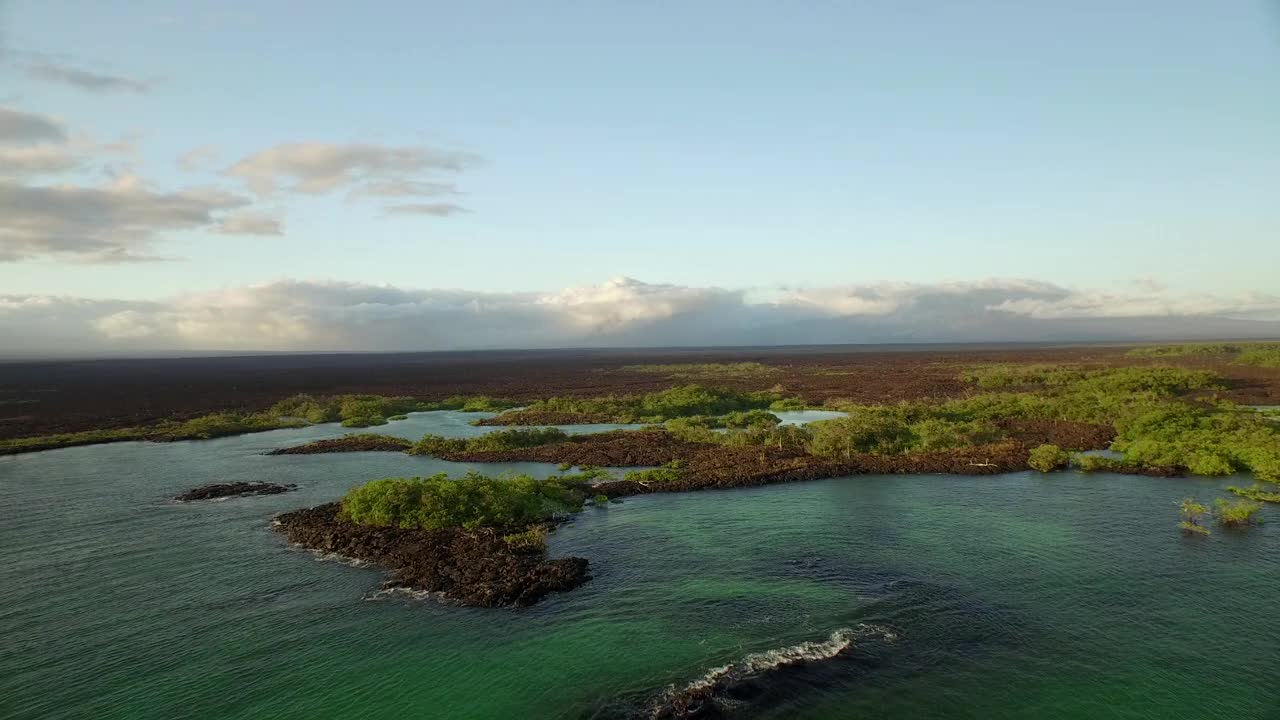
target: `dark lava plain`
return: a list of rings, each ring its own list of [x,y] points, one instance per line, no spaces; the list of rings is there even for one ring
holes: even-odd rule
[[[989,363],[1074,363],[1098,367],[1155,362],[1123,357],[1129,346],[1077,345],[931,345],[923,346],[813,346],[749,348],[496,351],[380,354],[368,353],[273,355],[195,358],[32,361],[0,363],[0,439],[143,425],[167,419],[184,419],[219,410],[257,411],[296,393],[409,395],[430,401],[456,395],[488,395],[526,401],[556,395],[594,395],[648,392],[687,382],[658,374],[622,370],[625,366],[642,364],[763,362],[779,370],[766,375],[715,378],[715,385],[740,389],[763,389],[778,384],[817,406],[830,399],[869,403],[962,395],[971,390],[957,377],[961,367]],[[1213,369],[1231,383],[1225,396],[1243,404],[1280,405],[1280,375],[1267,369],[1237,365],[1216,357],[1160,358],[1159,363]]]

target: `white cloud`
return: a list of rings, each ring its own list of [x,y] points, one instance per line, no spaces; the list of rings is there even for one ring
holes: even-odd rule
[[[212,188],[199,188],[168,192],[150,190],[135,176],[123,176],[106,185],[94,187],[67,185],[27,186],[0,179],[0,261],[52,256],[91,262],[118,262],[154,258],[149,254],[150,246],[164,232],[210,227],[217,221],[220,213],[247,205],[248,199]]]
[[[444,217],[470,212],[465,208],[453,203],[411,203],[388,206],[385,210],[390,215],[424,215]]]
[[[244,180],[255,193],[268,195],[279,189],[306,194],[325,194],[339,189],[360,188],[367,194],[369,189],[389,191],[396,182],[420,182],[419,175],[432,172],[457,173],[472,164],[476,158],[465,153],[443,151],[420,146],[389,146],[365,143],[337,144],[318,142],[300,142],[276,145],[243,158],[225,171],[226,175]]]
[[[1162,286],[1148,283],[1137,283],[1132,292],[1084,291],[1071,291],[1058,298],[1044,298],[1030,297],[1007,299],[992,305],[991,309],[1013,313],[1037,319],[1120,318],[1133,317],[1189,317],[1222,315],[1240,318],[1254,318],[1266,320],[1280,319],[1280,295],[1251,292],[1232,298],[1227,298],[1205,294],[1173,295]]]
[[[459,194],[456,188],[452,183],[431,182],[410,180],[393,180],[387,181],[368,182],[353,189],[348,197],[352,199],[367,197],[395,198],[416,197],[430,197]]]
[[[244,211],[228,213],[217,226],[215,231],[221,234],[236,235],[283,235],[283,226],[279,219],[263,213]]]
[[[88,168],[94,161],[112,157],[117,160],[122,157],[131,158],[138,152],[131,138],[100,144],[86,133],[71,134],[63,123],[49,116],[0,107],[0,178],[27,178],[64,173]]]
[[[65,85],[93,93],[127,92],[143,94],[151,92],[151,84],[132,78],[87,70],[49,61],[41,61],[28,65],[27,72],[30,77],[44,81]]]
[[[643,346],[963,341],[1112,340],[1280,335],[1280,298],[1258,293],[1234,297],[1168,295],[1166,290],[1136,285],[1133,291],[1101,295],[1032,281],[1008,280],[937,284],[889,284],[828,289],[791,289],[770,302],[750,302],[745,291],[648,283],[619,277],[599,285],[544,292],[487,293],[455,290],[416,290],[353,283],[285,280],[152,302],[102,301],[52,297],[0,296],[0,332],[9,354],[78,353],[88,354],[215,350],[424,350],[508,347]],[[1171,308],[1176,312],[1155,317],[1141,313]],[[1152,292],[1164,297],[1164,304],[1152,304]],[[819,304],[814,298],[837,298]]]
[[[66,127],[60,122],[48,116],[0,106],[0,143],[29,143],[49,141],[60,142],[67,140]]]

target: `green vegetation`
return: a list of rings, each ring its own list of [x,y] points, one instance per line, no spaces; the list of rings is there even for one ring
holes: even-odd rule
[[[903,403],[891,406],[846,406],[847,417],[810,423],[807,428],[811,439],[807,447],[814,455],[848,458],[858,454],[898,455],[911,452],[953,449],[992,443],[1000,439],[1001,433],[988,418],[949,417],[935,411],[928,405]]]
[[[603,508],[608,506],[610,500],[608,496],[603,494],[598,494],[593,497],[593,502],[595,506]]]
[[[1180,504],[1181,519],[1179,526],[1185,534],[1210,535],[1209,529],[1202,524],[1202,520],[1208,512],[1208,508],[1194,498],[1186,497]]]
[[[300,419],[313,423],[340,422],[347,427],[364,427],[382,425],[392,419],[407,419],[406,413],[442,410],[453,410],[465,412],[498,412],[518,406],[514,401],[491,398],[486,396],[454,396],[441,401],[427,402],[404,396],[394,397],[374,395],[351,395],[317,396],[298,394],[277,402],[269,412],[276,416]]]
[[[1247,347],[1237,357],[1235,362],[1239,364],[1257,366],[1267,368],[1280,368],[1280,344],[1272,344],[1268,345],[1255,345]]]
[[[536,525],[522,532],[504,535],[503,540],[514,552],[535,553],[542,553],[546,547],[547,530],[544,526]]]
[[[75,446],[126,441],[150,441],[163,442],[215,438],[285,428],[303,427],[308,423],[302,420],[276,417],[270,413],[247,413],[219,412],[182,421],[165,421],[152,426],[132,427],[0,440],[0,455],[21,453]]]
[[[449,438],[437,435],[427,434],[407,451],[411,454],[438,456],[444,454],[458,454],[467,452],[496,451],[533,447],[567,441],[569,437],[565,432],[557,428],[515,428],[490,433],[472,438]]]
[[[1096,455],[1076,454],[1071,457],[1071,466],[1078,470],[1085,472],[1103,472],[1114,471],[1123,467],[1123,462],[1112,458]]]
[[[1131,357],[1164,358],[1184,357],[1198,355],[1223,355],[1238,352],[1238,348],[1233,345],[1222,343],[1190,343],[1184,344],[1141,347],[1130,350],[1126,354]]]
[[[673,379],[709,379],[719,377],[741,377],[746,378],[766,376],[778,373],[779,369],[756,362],[741,362],[737,363],[682,363],[629,365],[621,367],[620,370],[630,372],[660,374]]]
[[[763,411],[751,411],[747,413],[737,413],[738,418],[697,416],[670,420],[664,423],[664,428],[683,441],[725,445],[734,447],[757,446],[804,448],[810,442],[810,436],[804,428],[794,425],[779,425],[776,416]],[[728,429],[728,432],[717,432],[716,429]]]
[[[1061,385],[1081,379],[1085,375],[1083,371],[1074,366],[1068,366],[1044,364],[1029,364],[1009,365],[999,364],[974,367],[960,374],[961,379],[985,389],[991,389],[1024,386],[1033,384],[1044,385]]]
[[[1215,500],[1215,507],[1214,516],[1220,526],[1231,528],[1239,528],[1261,523],[1262,519],[1258,515],[1262,507],[1260,503],[1245,499],[1233,501],[1220,498]]]
[[[429,530],[489,527],[518,529],[549,520],[558,513],[579,511],[583,506],[583,494],[580,479],[572,476],[555,476],[541,481],[525,475],[493,479],[473,472],[453,481],[445,474],[422,478],[390,478],[368,482],[351,490],[341,501],[341,517],[357,524]]]
[[[451,410],[465,412],[490,412],[497,413],[520,406],[521,403],[510,399],[494,398],[487,396],[453,396],[444,400],[426,403],[422,404],[423,411],[430,411]]]
[[[1137,348],[1128,352],[1128,356],[1152,358],[1175,358],[1206,355],[1215,356],[1234,356],[1233,361],[1238,364],[1280,369],[1280,343],[1203,343],[1157,346]]]
[[[1030,467],[1044,473],[1066,468],[1070,460],[1068,453],[1055,445],[1049,444],[1043,444],[1031,450],[1028,461]]]
[[[1226,490],[1236,495],[1253,501],[1267,503],[1280,503],[1280,492],[1267,491],[1261,484],[1255,483],[1251,488],[1242,488],[1234,486],[1229,486]]]
[[[674,460],[660,467],[651,469],[631,471],[626,473],[625,480],[642,484],[663,483],[675,482],[681,480],[684,476],[684,463],[680,460]]]
[[[1118,435],[1112,447],[1124,453],[1126,461],[1143,465],[1164,465],[1184,468],[1195,474],[1211,476],[1224,475],[1240,471],[1252,471],[1261,481],[1280,482],[1280,428],[1259,414],[1225,402],[1213,404],[1195,404],[1180,402],[1166,402],[1143,408],[1141,412],[1117,421]]]
[[[412,397],[390,397],[374,395],[352,395],[318,396],[299,394],[278,402],[269,411],[276,416],[299,418],[311,423],[341,422],[344,427],[366,427],[386,424],[388,416],[402,416],[406,413],[420,411],[425,405]]]
[[[711,388],[693,384],[640,395],[607,396],[590,398],[572,397],[555,397],[530,403],[526,408],[531,411],[557,412],[604,418],[609,422],[625,424],[642,423],[661,423],[674,418],[697,416],[720,416],[736,412],[768,409],[783,398],[780,391],[743,392],[720,388]]]

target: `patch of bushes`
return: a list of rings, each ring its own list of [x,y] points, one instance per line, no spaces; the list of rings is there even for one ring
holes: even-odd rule
[[[567,441],[569,437],[565,432],[557,428],[513,428],[470,438],[448,438],[431,434],[425,435],[407,451],[411,454],[436,456],[472,452],[508,450],[533,447]]]
[[[1273,491],[1269,491],[1259,484],[1255,483],[1251,488],[1242,488],[1234,486],[1229,486],[1226,490],[1236,495],[1256,502],[1273,503],[1280,503],[1280,492]]]
[[[514,552],[523,553],[542,553],[546,550],[547,531],[545,527],[540,525],[536,525],[522,532],[504,535],[503,540]]]
[[[508,399],[485,396],[452,396],[444,400],[422,403],[423,411],[430,411],[451,410],[465,412],[492,412],[497,413],[520,406],[519,402]]]
[[[1198,343],[1147,347],[1131,350],[1127,354],[1134,357],[1161,358],[1174,358],[1205,355],[1218,356],[1234,355],[1233,363],[1271,368],[1280,368],[1280,343]]]
[[[1071,464],[1074,468],[1084,472],[1108,472],[1117,470],[1123,467],[1123,463],[1118,460],[1104,456],[1096,455],[1076,454],[1071,459]]]
[[[858,454],[897,455],[918,451],[930,451],[972,447],[998,441],[1003,435],[990,420],[947,417],[923,405],[900,404],[895,406],[862,406],[846,408],[848,417],[814,422],[806,426],[811,438],[808,448],[815,455],[848,458]]]
[[[740,362],[738,363],[682,363],[629,365],[621,367],[622,371],[653,374],[661,374],[673,379],[678,378],[690,379],[695,378],[736,377],[750,378],[771,375],[777,373],[779,369],[756,362]]]
[[[318,396],[298,394],[275,403],[268,413],[275,416],[300,419],[313,423],[340,422],[346,427],[365,427],[385,424],[388,419],[407,419],[406,413],[439,410],[455,410],[465,412],[498,412],[518,406],[514,401],[481,396],[454,396],[441,401],[423,402],[411,397],[399,396],[395,397],[367,394],[351,395]]]
[[[585,398],[579,397],[554,397],[530,403],[526,409],[532,412],[552,412],[606,418],[611,422],[623,424],[647,423],[652,424],[661,423],[674,418],[698,416],[721,416],[736,412],[767,409],[782,398],[780,392],[773,391],[747,392],[691,384],[674,387],[666,390],[639,395],[628,395]]]
[[[555,476],[541,481],[522,474],[507,478],[493,478],[473,472],[453,481],[445,474],[422,478],[391,478],[372,481],[352,489],[341,501],[341,517],[357,524],[433,530],[458,527],[472,530],[479,527],[520,528],[551,519],[555,514],[580,510],[582,506],[582,492],[578,483]]]
[[[682,460],[674,460],[660,467],[651,469],[631,471],[624,476],[625,480],[642,484],[666,483],[680,481],[684,476],[685,466]]]
[[[1240,353],[1234,361],[1239,364],[1268,368],[1280,368],[1280,343],[1271,345],[1263,345],[1251,346]]]
[[[1230,528],[1238,528],[1261,523],[1263,519],[1258,515],[1263,505],[1248,499],[1241,499],[1233,501],[1220,498],[1215,500],[1215,507],[1214,516],[1219,525]]]
[[[1030,451],[1028,462],[1030,467],[1043,473],[1047,473],[1067,467],[1070,460],[1068,453],[1055,445],[1049,444],[1043,444]]]
[[[1132,357],[1157,358],[1183,357],[1197,355],[1217,355],[1235,353],[1238,347],[1223,343],[1192,343],[1190,344],[1182,344],[1141,347],[1130,350],[1125,354]]]
[[[1188,497],[1179,503],[1181,518],[1179,525],[1185,535],[1210,535],[1209,529],[1202,524],[1202,520],[1208,512],[1208,508],[1194,498]]]

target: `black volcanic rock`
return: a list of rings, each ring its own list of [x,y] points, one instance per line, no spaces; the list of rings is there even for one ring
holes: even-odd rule
[[[438,593],[447,599],[465,605],[486,607],[531,605],[552,592],[571,590],[589,579],[587,559],[572,557],[547,559],[544,551],[514,551],[504,540],[502,531],[490,528],[428,530],[365,526],[341,519],[338,502],[278,515],[275,527],[292,543],[310,549],[377,564],[389,571],[385,587]]]
[[[264,482],[233,482],[229,483],[212,484],[196,488],[177,495],[174,499],[181,502],[186,502],[231,497],[279,494],[297,489],[295,484],[282,485]]]

